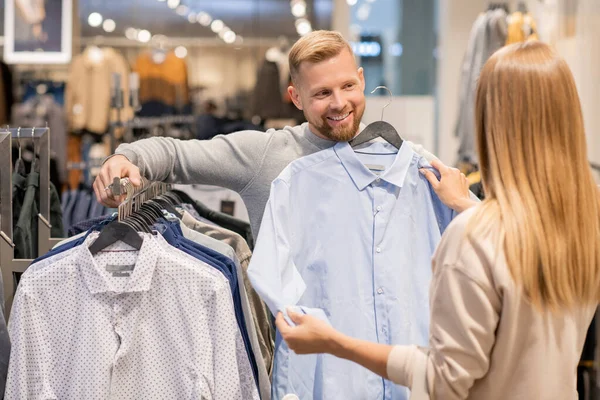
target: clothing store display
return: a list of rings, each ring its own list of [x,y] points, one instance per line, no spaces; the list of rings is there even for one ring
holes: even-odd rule
[[[425,158],[415,153],[410,142],[405,141],[399,150],[387,143],[375,142],[353,149],[347,142],[340,142],[329,148],[291,162],[273,182],[261,229],[248,271],[253,286],[274,315],[290,306],[300,307],[301,312],[325,317],[333,327],[352,337],[387,344],[427,344],[429,322],[428,289],[431,276],[430,260],[441,235],[456,213],[442,204],[425,177],[419,172],[420,168],[432,168]],[[360,366],[329,355],[295,355],[279,337],[275,353],[272,398],[280,399],[290,392],[302,399],[324,399],[377,398],[408,399],[406,388],[395,385]],[[377,166],[375,173],[367,166]]]
[[[518,11],[511,14],[508,18],[508,23],[506,45],[523,42],[530,40],[538,40],[537,29],[536,23],[533,17],[530,13],[523,13]]]
[[[116,114],[111,116],[111,90],[114,73],[118,73],[125,100],[129,98],[129,67],[124,57],[112,48],[105,48],[89,47],[84,52],[73,59],[70,67],[65,98],[65,109],[67,114],[69,129],[74,132],[80,132],[84,131],[99,134],[107,132],[110,121],[116,120]],[[125,107],[121,111],[121,120],[125,121],[131,118],[133,114],[131,108],[127,106],[128,102],[124,100]]]
[[[245,286],[249,303],[257,330],[258,337],[261,353],[265,363],[267,371],[270,373],[272,369],[272,362],[274,354],[274,343],[273,341],[274,333],[269,312],[265,305],[252,286],[247,275],[247,271],[252,254],[247,242],[243,237],[234,232],[213,224],[205,223],[196,219],[188,212],[184,211],[182,217],[182,222],[188,227],[209,237],[225,243],[233,248],[237,258],[243,271],[243,286]]]
[[[137,114],[141,116],[156,116],[187,113],[190,100],[189,95],[187,66],[185,60],[176,56],[174,52],[170,51],[158,56],[150,52],[142,54],[136,59],[133,71],[139,74],[139,100],[142,108]]]
[[[22,103],[13,105],[12,124],[22,127],[45,127],[47,122],[50,132],[49,138],[50,144],[50,156],[57,161],[60,182],[65,182],[67,178],[67,137],[66,116],[63,108],[60,104],[56,103],[53,97],[49,95],[37,95]]]
[[[19,174],[13,174],[13,187],[17,186],[17,196],[13,196],[13,200],[18,202],[13,204],[13,222],[18,210],[18,217],[13,227],[14,259],[35,259],[38,255],[38,220],[39,208],[38,208],[40,192],[40,176],[38,172],[32,171],[25,177]],[[62,214],[60,199],[57,191],[53,184],[49,181],[50,197],[50,213],[51,237],[59,237],[63,236]]]
[[[24,93],[22,97],[22,101],[25,102],[41,94],[50,96],[56,103],[62,107],[65,102],[65,94],[66,86],[65,82],[46,80],[28,80],[22,83]]]
[[[247,208],[253,235],[258,235],[260,225],[270,190],[271,183],[290,162],[298,158],[334,146],[335,142],[318,137],[309,130],[308,122],[299,126],[289,127],[279,131],[271,130],[266,132],[252,131],[244,131],[217,137],[208,141],[181,141],[170,138],[153,138],[141,140],[131,144],[121,144],[114,153],[125,156],[140,169],[141,175],[152,181],[176,182],[183,184],[210,184],[233,190],[241,196]],[[430,161],[436,158],[420,146],[414,144],[413,149]]]
[[[582,307],[564,314],[540,313],[525,298],[512,279],[502,249],[498,250],[498,229],[491,229],[486,234],[478,236],[476,242],[463,240],[470,219],[476,210],[473,208],[464,212],[448,227],[448,231],[439,245],[433,258],[433,277],[430,291],[431,321],[428,356],[415,346],[397,346],[388,357],[387,375],[398,384],[410,385],[413,374],[417,373],[414,368],[416,358],[427,357],[427,376],[429,392],[436,399],[483,399],[488,400],[520,398],[557,399],[574,399],[577,395],[573,375],[576,370],[588,327],[596,310],[595,306]]]
[[[259,336],[255,307],[248,299],[248,289],[252,288],[246,285],[247,278],[245,270],[241,265],[236,251],[227,242],[209,236],[188,227],[174,215],[169,215],[168,221],[160,220],[154,225],[154,229],[161,233],[168,244],[204,262],[217,270],[226,277],[231,289],[235,317],[243,340],[247,357],[251,364],[253,378],[258,384],[261,399],[270,400],[270,383],[267,363],[271,363],[271,358],[267,360],[261,355],[263,345]],[[35,263],[66,253],[72,249],[80,246],[93,231],[102,230],[114,217],[114,215],[98,223],[94,221],[85,221],[83,225],[92,226],[89,230],[61,242],[45,255],[37,259]],[[247,258],[249,253],[248,246],[238,234],[239,241],[245,243],[228,242],[237,245],[238,249],[245,247],[247,251],[241,254]],[[196,222],[202,225],[187,213],[186,222],[192,226],[196,226]],[[235,234],[220,228],[224,232],[229,232],[228,237]],[[246,264],[249,260],[243,259]]]
[[[143,244],[139,252],[122,252],[130,247],[117,243],[93,257],[87,247],[99,234],[91,233],[84,243],[59,260],[35,269],[28,269],[23,276],[15,298],[9,329],[13,343],[5,399],[47,397],[81,399],[105,398],[110,395],[120,398],[188,398],[259,399],[258,394],[233,315],[230,287],[226,279],[209,266],[171,247],[160,235],[142,234]],[[77,341],[64,341],[77,331]],[[85,314],[86,320],[73,317]],[[67,364],[73,368],[60,368]]]
[[[227,214],[243,221],[249,222],[249,216],[245,205],[239,194],[232,190],[220,187],[208,185],[191,184],[193,185],[175,185],[173,189],[184,192],[196,201],[200,202],[213,210]]]
[[[282,95],[280,79],[280,68],[276,62],[265,60],[259,70],[258,73],[252,100],[252,115],[259,116],[262,120],[286,118],[293,118],[296,122],[296,124],[304,122],[305,118],[302,111],[297,109],[291,100],[285,100]],[[287,71],[288,76],[290,71]]]
[[[173,193],[177,194],[178,196],[192,204],[192,205],[201,217],[214,222],[222,227],[237,233],[243,237],[251,248],[251,250],[254,246],[254,238],[252,234],[250,224],[226,214],[215,211],[202,203],[202,202],[193,200],[184,192],[177,190],[173,190]]]
[[[498,8],[479,15],[472,27],[466,52],[462,64],[460,80],[459,107],[459,112],[454,131],[460,142],[458,153],[460,161],[477,162],[475,154],[475,93],[479,75],[483,66],[492,54],[503,46],[506,40],[507,32],[507,15],[504,9]]]

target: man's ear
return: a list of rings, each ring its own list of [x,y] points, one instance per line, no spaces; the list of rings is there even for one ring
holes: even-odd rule
[[[361,86],[363,92],[365,89],[365,85],[366,87],[364,76],[364,71],[362,67],[359,67],[358,69],[358,73]]]
[[[292,101],[299,110],[303,110],[302,102],[301,99],[299,91],[295,86],[291,85],[290,85],[287,90],[290,97]]]

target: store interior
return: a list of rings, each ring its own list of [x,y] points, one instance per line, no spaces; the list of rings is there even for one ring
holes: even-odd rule
[[[7,131],[12,140],[8,145],[0,140],[2,182],[0,226],[3,235],[0,259],[8,308],[19,276],[31,262],[14,261],[37,259],[62,240],[86,231],[81,222],[101,219],[117,211],[98,204],[92,185],[102,163],[121,144],[157,136],[186,140],[205,140],[243,130],[263,131],[302,124],[306,118],[293,104],[286,90],[290,83],[287,54],[297,39],[315,30],[337,30],[350,42],[359,65],[364,68],[367,102],[363,123],[385,119],[405,138],[424,147],[447,164],[459,168],[467,175],[472,192],[484,199],[475,152],[472,98],[479,71],[493,52],[510,43],[538,40],[551,44],[568,61],[576,80],[583,109],[590,164],[600,179],[600,86],[600,0],[534,0],[494,2],[478,0],[54,0],[36,1],[5,0],[0,7],[0,47],[4,50],[0,67],[0,134]],[[254,239],[248,227],[239,228],[238,222],[248,224],[250,218],[241,197],[232,190],[208,185],[174,185],[182,201],[202,206],[189,208],[204,218],[214,211],[236,220],[232,224],[252,249]],[[27,177],[37,159],[43,160],[39,172],[36,212],[48,225],[33,218],[35,240],[15,242],[27,184],[15,182],[14,170]],[[579,372],[580,399],[597,398],[597,358],[593,323]],[[392,97],[384,90],[373,91],[378,85],[387,87]]]

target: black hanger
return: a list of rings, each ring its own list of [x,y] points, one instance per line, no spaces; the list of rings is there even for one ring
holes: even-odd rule
[[[121,241],[138,250],[140,250],[143,242],[143,240],[132,226],[127,223],[117,221],[113,221],[104,227],[101,231],[97,239],[89,246],[89,250],[92,255],[95,255],[116,242]]]
[[[161,196],[160,196],[152,200],[156,203],[163,209],[170,213],[175,215],[176,217],[180,219],[183,217],[182,214],[177,211],[169,200]]]
[[[376,138],[381,137],[397,149],[398,149],[402,146],[403,140],[397,131],[392,125],[385,121],[383,121],[383,113],[385,108],[391,103],[392,95],[388,88],[384,86],[379,86],[370,93],[373,93],[380,88],[388,91],[391,100],[382,108],[382,120],[374,122],[368,125],[362,132],[349,142],[349,143],[353,148],[370,141]]]

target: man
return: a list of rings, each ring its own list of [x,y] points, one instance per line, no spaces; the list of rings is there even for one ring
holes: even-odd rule
[[[289,55],[290,71],[293,84],[287,89],[294,103],[304,114],[308,122],[298,126],[264,132],[254,131],[242,131],[205,141],[196,140],[182,141],[167,137],[145,139],[131,144],[124,144],[118,147],[115,154],[105,162],[94,183],[94,190],[99,201],[108,207],[116,207],[121,199],[115,199],[110,192],[109,186],[115,177],[129,177],[134,185],[139,184],[142,175],[151,180],[187,184],[207,184],[228,188],[240,194],[248,210],[253,235],[258,234],[271,183],[290,162],[296,159],[333,146],[338,141],[348,141],[358,134],[365,106],[363,69],[357,67],[351,48],[339,33],[328,31],[315,31],[301,38],[292,48]],[[431,164],[438,169],[442,179],[438,181],[434,173],[423,171],[442,202],[459,212],[471,206],[474,202],[469,198],[466,178],[457,170],[445,166],[435,159]],[[414,150],[430,160],[435,157],[416,145]]]

